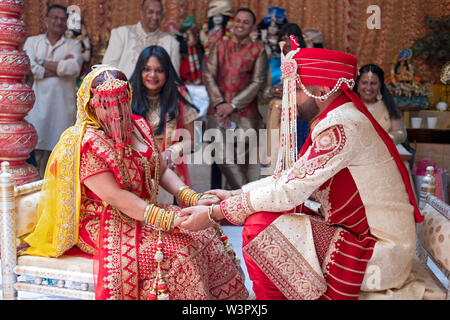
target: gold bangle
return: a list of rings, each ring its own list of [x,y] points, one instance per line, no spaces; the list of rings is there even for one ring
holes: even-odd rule
[[[167,231],[171,230],[171,226],[173,221],[173,217],[174,215],[172,210],[169,210],[167,219],[165,227],[166,232]]]
[[[157,224],[156,223],[157,218],[160,211],[160,208],[159,208],[155,206],[153,206],[152,209],[152,213],[151,213],[149,222],[153,225]]]
[[[180,204],[183,204],[187,206],[195,206],[201,198],[202,199],[214,198],[215,196],[211,195],[207,195],[202,193],[198,193],[189,187],[188,186],[184,186],[179,188],[177,195],[177,199]]]
[[[159,208],[158,213],[155,220],[154,226],[159,228],[161,227],[163,216],[164,218],[165,210],[160,208]]]
[[[211,222],[216,226],[220,225],[219,224],[219,222],[218,222],[212,217],[214,206],[214,205],[212,205],[208,207],[208,217]]]
[[[177,217],[177,212],[176,212],[172,210],[167,210],[166,209],[165,214],[161,227],[162,230],[166,231],[166,232],[171,230],[172,228],[173,230],[173,226],[176,215]]]
[[[194,206],[196,204],[198,196],[198,193],[197,193],[191,189],[188,195],[186,197],[186,201],[185,199],[184,203],[189,206]]]
[[[169,216],[169,212],[166,210],[165,210],[162,216],[162,218],[160,226],[161,229],[166,230],[167,222],[167,220]]]
[[[174,211],[171,211],[170,220],[168,226],[168,231],[174,229],[174,222],[175,220],[178,216],[178,212]]]
[[[201,196],[200,194],[193,192],[190,198],[189,199],[189,205],[191,206],[195,206],[200,198]]]
[[[183,191],[184,191],[190,187],[188,186],[183,186],[181,187],[180,187],[177,193],[177,198],[180,198]]]
[[[160,212],[160,208],[157,207],[153,205],[152,208],[152,209],[149,222],[153,225],[157,224],[156,223],[156,221]]]
[[[182,204],[186,204],[186,200],[191,193],[192,191],[192,189],[187,186],[184,186],[179,189],[177,197],[181,205]]]
[[[153,205],[147,205],[145,209],[144,216],[144,223],[148,223],[149,216],[151,211],[151,206]]]
[[[199,200],[206,199],[212,199],[217,198],[217,196],[208,194],[201,193],[201,196]]]

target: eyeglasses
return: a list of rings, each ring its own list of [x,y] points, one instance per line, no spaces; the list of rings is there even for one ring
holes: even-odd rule
[[[48,16],[48,17],[49,19],[55,21],[67,22],[67,17],[50,16]]]
[[[163,14],[163,12],[161,11],[147,10],[145,10],[143,11],[145,15],[152,15],[154,14],[158,16],[162,16]]]

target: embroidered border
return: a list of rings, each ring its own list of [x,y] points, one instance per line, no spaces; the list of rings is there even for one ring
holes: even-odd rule
[[[259,266],[264,273],[288,299],[295,300],[313,300],[318,298],[325,292],[327,287],[326,283],[314,270],[304,258],[275,226],[270,225],[243,248],[244,252],[249,255],[254,262]]]
[[[295,179],[302,179],[309,175],[313,175],[317,169],[322,169],[329,161],[343,150],[347,140],[343,125],[337,125],[320,133],[314,140],[313,144],[310,149],[308,154],[300,158],[295,164],[288,178],[288,182]]]
[[[221,202],[220,207],[222,213],[225,218],[231,223],[235,225],[244,225],[246,218],[255,212],[251,205],[248,193],[243,193],[238,195]]]

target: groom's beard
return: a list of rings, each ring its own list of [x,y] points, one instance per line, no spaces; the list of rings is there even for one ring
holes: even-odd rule
[[[298,119],[303,120],[310,121],[320,113],[319,107],[318,107],[314,98],[308,98],[308,100],[303,103],[304,104],[298,105]]]

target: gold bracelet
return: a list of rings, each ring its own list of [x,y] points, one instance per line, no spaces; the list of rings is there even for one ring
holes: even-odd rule
[[[214,206],[215,205],[212,205],[208,207],[208,217],[211,222],[216,226],[219,226],[219,222],[218,222],[212,217]]]
[[[180,199],[181,195],[183,192],[184,191],[190,187],[188,186],[184,186],[180,187],[177,194],[177,198]]]
[[[189,203],[188,201],[189,206],[195,206],[197,204],[201,197],[201,194],[197,193],[196,194],[195,190],[189,199]]]
[[[184,186],[180,188],[177,195],[177,198],[180,204],[186,204],[186,199],[188,196],[192,191],[192,189],[187,186]]]
[[[175,220],[178,216],[178,212],[174,211],[171,211],[171,214],[169,223],[168,227],[168,231],[174,229],[174,222]]]
[[[162,230],[166,231],[167,227],[167,221],[169,217],[170,212],[166,210],[165,210],[162,216],[160,227]]]
[[[160,228],[162,223],[162,220],[164,216],[165,212],[165,210],[161,208],[159,208],[154,225],[156,227]]]
[[[176,215],[177,217],[177,212],[172,210],[167,210],[166,209],[165,214],[161,227],[161,229],[167,232],[173,229],[174,222]]]
[[[212,199],[217,198],[217,196],[203,193],[201,193],[201,196],[199,200],[206,199]]]
[[[150,224],[154,225],[158,212],[158,208],[154,205],[153,204],[149,204],[148,206],[147,204],[146,210],[144,216],[144,221],[146,224]]]
[[[198,193],[189,187],[188,186],[184,186],[179,188],[177,195],[177,199],[180,204],[183,204],[187,206],[193,206],[197,205],[198,201],[202,199],[210,199],[215,198],[215,196],[202,193]]]
[[[151,210],[151,205],[147,205],[145,209],[144,216],[144,223],[148,223],[149,217]]]

